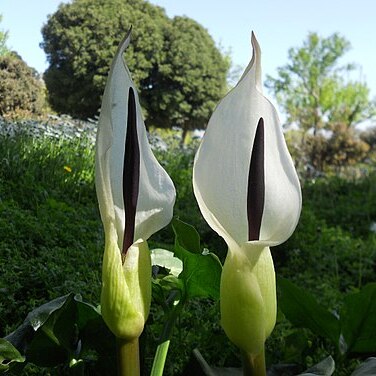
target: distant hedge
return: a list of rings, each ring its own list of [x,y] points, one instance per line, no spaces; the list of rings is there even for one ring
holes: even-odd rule
[[[37,73],[34,69],[30,67],[15,53],[11,53],[4,56],[0,56],[0,115],[5,116],[10,115],[41,114],[43,109],[45,99],[44,90],[44,86]]]

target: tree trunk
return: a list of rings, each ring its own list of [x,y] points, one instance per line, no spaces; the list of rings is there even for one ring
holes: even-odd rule
[[[184,146],[187,134],[188,134],[188,126],[184,124],[182,127],[182,134],[180,142],[180,145],[181,147]]]

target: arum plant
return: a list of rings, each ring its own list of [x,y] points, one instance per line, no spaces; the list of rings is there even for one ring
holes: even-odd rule
[[[105,248],[103,260],[102,275],[101,310],[104,321],[117,338],[119,375],[139,375],[138,340],[149,313],[151,298],[151,262],[147,239],[154,233],[168,224],[171,220],[175,198],[175,191],[172,181],[154,157],[147,139],[147,135],[136,90],[122,55],[130,42],[130,30],[119,46],[113,61],[104,92],[98,128],[96,147],[96,187],[100,211],[105,233]]]
[[[245,374],[256,375],[265,375],[264,344],[274,327],[276,319],[276,290],[274,266],[269,247],[282,243],[291,235],[297,224],[301,209],[301,190],[297,174],[287,148],[276,110],[262,93],[260,49],[254,34],[252,34],[253,57],[238,83],[221,101],[210,118],[207,129],[196,155],[193,170],[193,182],[194,192],[201,211],[208,224],[225,240],[228,246],[228,252],[223,268],[220,291],[221,324],[229,339],[240,348],[243,354]]]

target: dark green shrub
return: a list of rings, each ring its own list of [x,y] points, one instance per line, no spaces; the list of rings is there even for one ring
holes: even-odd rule
[[[50,65],[44,75],[49,94],[49,101],[55,111],[83,119],[96,115],[100,107],[102,95],[111,63],[119,43],[132,24],[131,42],[125,54],[126,61],[145,110],[146,119],[150,124],[164,128],[179,125],[185,129],[204,128],[215,105],[222,96],[226,88],[226,75],[229,67],[228,59],[223,56],[206,29],[191,19],[184,17],[168,18],[163,9],[145,0],[76,0],[60,5],[58,10],[50,16],[42,29],[43,41],[41,45],[45,52]]]
[[[0,115],[12,115],[41,114],[44,106],[44,87],[35,70],[31,68],[18,56],[14,53],[0,56]]]

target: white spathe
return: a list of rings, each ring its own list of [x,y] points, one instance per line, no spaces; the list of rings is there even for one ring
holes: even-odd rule
[[[220,101],[209,121],[207,129],[195,158],[193,173],[193,182],[194,192],[203,216],[212,228],[225,239],[228,245],[235,243],[240,246],[248,242],[247,198],[249,169],[256,128],[260,118],[264,118],[265,148],[264,170],[265,174],[265,200],[259,242],[267,246],[273,246],[284,242],[292,233],[297,225],[301,209],[301,191],[298,177],[286,145],[276,110],[262,93],[260,47],[252,34],[253,57],[237,85]]]
[[[176,193],[173,183],[168,175],[158,162],[152,152],[148,142],[146,130],[142,116],[138,95],[127,66],[122,56],[130,41],[130,34],[129,32],[120,45],[113,61],[103,96],[97,135],[96,168],[96,188],[102,220],[105,227],[108,222],[114,223],[116,228],[119,248],[121,248],[124,234],[125,223],[122,180],[127,124],[129,88],[133,89],[135,96],[137,120],[137,132],[140,151],[140,166],[139,191],[136,214],[134,240],[140,239],[147,240],[151,235],[167,225],[172,217]]]
[[[201,211],[208,224],[228,243],[229,251],[223,267],[220,292],[221,324],[227,335],[242,351],[252,355],[262,354],[265,341],[273,329],[276,321],[276,290],[274,266],[269,247],[279,244],[288,239],[297,225],[301,209],[301,190],[299,180],[285,142],[279,119],[275,109],[262,93],[260,48],[254,35],[252,33],[253,57],[237,85],[220,101],[209,121],[208,126],[195,158],[193,172],[193,189]],[[248,206],[249,174],[257,126],[262,117],[264,136],[262,140],[264,152],[260,158],[264,176],[256,174],[262,180],[263,194],[263,206],[260,229],[257,240],[249,240]]]
[[[105,248],[102,271],[101,309],[103,318],[115,336],[129,340],[136,338],[141,334],[150,309],[151,295],[151,264],[150,253],[146,241],[151,235],[167,225],[172,217],[176,193],[171,179],[157,161],[152,152],[149,144],[136,89],[131,79],[130,73],[123,59],[123,54],[130,41],[130,31],[119,46],[112,64],[103,97],[96,142],[96,188],[100,211],[105,233]],[[125,216],[123,190],[124,159],[127,130],[129,93],[131,88],[135,97],[137,140],[140,158],[138,191],[133,242],[121,259],[125,227]]]

